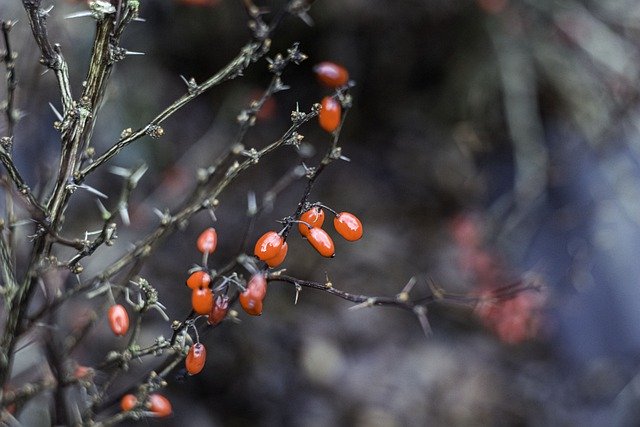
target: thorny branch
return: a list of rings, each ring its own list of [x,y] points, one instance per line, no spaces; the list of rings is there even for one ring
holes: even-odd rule
[[[61,95],[61,99],[65,115],[71,110],[73,96],[71,92],[67,65],[62,55],[60,46],[56,44],[52,45],[49,38],[46,23],[50,10],[44,10],[41,6],[42,0],[23,0],[22,2],[27,14],[34,38],[41,52],[41,57],[40,62],[55,73]]]
[[[263,157],[287,146],[299,147],[303,137],[298,130],[320,113],[318,103],[306,112],[296,109],[291,116],[292,124],[281,137],[261,148],[245,148],[243,141],[265,101],[276,92],[287,88],[281,81],[282,72],[289,63],[298,63],[305,59],[296,44],[284,54],[268,60],[273,77],[263,96],[240,114],[238,133],[228,149],[213,165],[202,173],[192,193],[173,213],[166,211],[157,226],[131,249],[92,278],[83,281],[78,277],[78,285],[53,297],[25,320],[31,296],[45,271],[56,268],[66,268],[79,275],[82,271],[81,261],[116,238],[116,216],[128,223],[127,203],[145,168],[121,173],[126,179],[119,201],[111,211],[103,210],[103,225],[96,238],[74,240],[62,237],[65,210],[75,189],[82,186],[85,178],[132,143],[146,135],[156,138],[163,136],[162,123],[202,93],[223,82],[241,76],[250,65],[266,55],[270,49],[272,33],[287,14],[295,15],[309,23],[311,18],[306,14],[313,0],[292,0],[267,25],[262,18],[264,13],[249,0],[244,1],[253,38],[227,66],[199,85],[192,79],[187,82],[187,92],[138,130],[125,129],[116,143],[98,157],[92,157],[91,136],[113,65],[128,53],[118,45],[126,24],[138,16],[138,2],[133,0],[117,0],[117,9],[112,2],[91,2],[90,6],[96,22],[96,32],[89,69],[81,97],[77,101],[72,98],[66,65],[59,45],[51,45],[46,26],[48,11],[41,8],[41,0],[22,0],[33,34],[42,54],[41,62],[56,74],[63,107],[63,118],[55,126],[61,133],[61,160],[54,187],[45,204],[33,196],[12,161],[9,142],[0,146],[0,160],[8,171],[9,178],[26,201],[38,230],[33,242],[33,251],[23,279],[13,277],[10,249],[0,233],[0,254],[7,306],[12,307],[8,312],[0,345],[0,387],[8,380],[14,349],[18,338],[48,314],[54,323],[55,310],[71,298],[85,292],[100,293],[103,288],[116,294],[124,291],[137,316],[125,350],[110,352],[97,368],[109,376],[98,386],[94,381],[89,403],[77,421],[85,423],[110,404],[105,402],[112,382],[132,361],[148,356],[166,355],[159,367],[138,388],[136,395],[141,403],[152,392],[166,385],[164,378],[184,359],[186,346],[191,338],[187,332],[197,319],[192,312],[183,322],[174,322],[172,339],[159,338],[151,346],[141,347],[138,341],[143,314],[154,308],[164,314],[156,292],[145,280],[137,276],[146,260],[169,234],[202,210],[215,210],[220,196],[245,171],[258,164]],[[331,282],[314,282],[285,275],[280,271],[268,271],[266,280],[292,284],[298,293],[302,287],[320,290],[354,303],[354,307],[393,306],[410,311],[417,316],[425,333],[429,333],[426,305],[437,301],[473,304],[476,298],[455,296],[434,288],[428,297],[417,300],[408,297],[416,281],[412,279],[398,295],[392,297],[357,295],[335,288]],[[52,333],[48,344],[48,358],[55,376],[0,395],[2,406],[26,399],[45,390],[56,390],[58,409],[64,406],[64,387],[81,382],[79,378],[67,379],[63,362],[86,335],[98,317],[94,314],[83,326],[69,336],[63,345],[58,345]],[[352,103],[348,85],[334,94],[344,109],[340,126],[332,135],[331,144],[316,167],[304,167],[305,173],[291,176],[307,178],[307,184],[294,213],[285,219],[284,238],[306,207],[316,180],[332,161],[344,158],[338,143],[342,126]],[[214,281],[241,267],[248,271],[256,268],[256,260],[248,261],[243,250],[215,274]],[[125,419],[145,416],[144,409],[118,413],[95,425],[110,425]],[[78,250],[67,262],[60,262],[51,255],[54,244],[64,245]],[[128,298],[134,285],[139,289],[139,302],[135,303]],[[10,53],[8,33],[3,24],[6,49]],[[68,421],[72,416],[60,412],[59,421]],[[15,80],[9,79],[11,105]],[[3,58],[8,70],[12,56]]]
[[[19,117],[19,114],[15,108],[15,90],[17,86],[15,71],[15,62],[17,55],[12,49],[12,46],[10,40],[10,32],[15,23],[11,21],[0,21],[0,26],[3,36],[5,49],[2,56],[2,62],[4,62],[6,69],[7,91],[7,98],[4,107],[7,120],[7,127],[9,138],[12,138],[14,131],[14,127]]]

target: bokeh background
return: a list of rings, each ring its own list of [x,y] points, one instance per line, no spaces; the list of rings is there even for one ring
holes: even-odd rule
[[[329,426],[520,425],[639,425],[640,288],[640,163],[639,97],[640,83],[640,7],[635,1],[467,0],[316,0],[310,12],[314,26],[288,17],[274,36],[272,55],[297,42],[310,59],[287,69],[282,79],[292,89],[278,94],[246,138],[246,146],[262,147],[279,136],[289,125],[289,114],[299,104],[304,111],[329,92],[316,82],[311,67],[326,59],[345,65],[354,81],[353,102],[340,140],[349,162],[336,162],[322,174],[311,198],[360,215],[366,236],[353,245],[337,239],[337,257],[324,260],[293,234],[285,267],[290,274],[312,280],[330,279],[340,290],[371,295],[396,295],[412,276],[418,279],[412,295],[417,298],[430,294],[429,283],[455,294],[477,295],[515,283],[534,283],[540,290],[490,315],[471,304],[433,303],[428,309],[433,334],[426,339],[415,315],[391,308],[349,309],[351,304],[320,292],[305,289],[294,306],[295,289],[285,284],[271,284],[263,316],[225,324],[202,335],[208,350],[207,366],[199,376],[187,377],[177,369],[166,391],[175,409],[173,418],[144,422],[149,425],[230,426],[253,425]],[[93,141],[98,153],[111,146],[125,127],[139,128],[185,91],[180,75],[202,81],[227,63],[250,37],[241,1],[225,0],[193,3],[188,0],[142,0],[141,15],[147,21],[129,26],[122,46],[147,55],[130,57],[116,66]],[[174,208],[194,183],[196,169],[209,165],[235,137],[237,114],[268,85],[269,76],[264,59],[239,78],[204,94],[164,124],[165,135],[161,140],[142,139],[109,163],[115,166],[150,165],[131,203],[132,226],[120,227],[115,247],[101,249],[85,267],[87,276],[111,261],[158,222],[152,208]],[[18,107],[25,113],[16,130],[16,162],[34,188],[44,189],[60,148],[48,102],[59,105],[53,75],[44,73],[18,0],[0,3],[0,18],[21,20],[13,32],[18,57]],[[216,212],[220,246],[210,265],[223,265],[238,249],[246,223],[246,194],[252,190],[260,198],[297,164],[316,162],[330,138],[312,123],[303,130],[308,144],[302,153],[284,150],[265,159],[224,193]],[[191,307],[184,283],[188,268],[200,260],[193,241],[212,219],[204,212],[167,240],[142,273],[158,290],[171,318],[183,319]],[[90,18],[63,20],[64,15],[86,9],[84,2],[51,1],[50,33],[68,59],[74,92],[79,93],[90,50],[93,24]],[[294,210],[304,185],[298,182],[285,190],[257,221],[252,240]],[[97,228],[100,220],[92,194],[78,194],[67,215],[70,235]],[[102,321],[74,357],[89,367],[119,344]],[[121,180],[106,170],[93,176],[88,183],[116,199]],[[137,365],[110,389],[116,398],[159,360]],[[172,333],[158,315],[146,320],[142,341]],[[61,321],[69,323],[93,302],[78,298],[62,312]],[[37,419],[47,395],[22,409],[22,421]],[[267,10],[276,11],[284,2],[260,2]]]

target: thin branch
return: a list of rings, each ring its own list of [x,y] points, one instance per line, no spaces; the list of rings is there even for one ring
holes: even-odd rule
[[[14,133],[14,127],[19,117],[14,105],[15,99],[15,90],[17,86],[15,71],[15,61],[17,54],[12,49],[9,34],[15,23],[11,21],[0,21],[0,25],[4,40],[5,48],[2,60],[5,64],[6,69],[7,93],[6,105],[4,107],[7,121],[8,133],[9,137],[12,138]]]
[[[62,55],[60,46],[56,44],[52,45],[49,39],[46,23],[49,11],[46,11],[40,7],[42,0],[22,0],[23,5],[27,13],[28,18],[35,40],[39,47],[41,52],[41,57],[40,62],[45,66],[53,71],[57,79],[65,116],[71,110],[73,98],[71,92],[67,65]]]

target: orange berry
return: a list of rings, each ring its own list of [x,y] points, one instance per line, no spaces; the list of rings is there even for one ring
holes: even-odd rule
[[[196,243],[197,248],[200,252],[205,253],[213,253],[217,246],[217,231],[211,227],[204,230],[199,236]]]
[[[358,240],[362,237],[363,233],[363,228],[361,223],[359,219],[354,215],[348,212],[341,212],[335,216],[334,221],[334,226],[337,232],[345,239],[349,241],[354,241]]]
[[[288,246],[287,242],[283,242],[283,243],[278,253],[275,257],[264,260],[270,268],[274,268],[280,265],[284,260],[287,254],[288,250]]]
[[[202,371],[204,367],[206,360],[206,349],[204,345],[200,343],[194,343],[190,348],[185,360],[185,364],[187,371],[190,375],[195,375]]]
[[[320,83],[330,88],[335,88],[346,85],[349,79],[348,71],[342,66],[332,62],[326,61],[318,64],[313,67],[313,70]]]
[[[222,322],[226,316],[228,312],[229,308],[229,298],[225,295],[218,295],[215,299],[213,307],[208,317],[208,323],[211,325],[216,325]]]
[[[251,315],[255,316],[259,316],[262,314],[263,306],[262,300],[254,296],[249,292],[245,292],[240,294],[239,299],[241,305],[245,312]]]
[[[265,298],[267,290],[267,283],[265,275],[261,273],[257,273],[252,276],[247,284],[247,290],[251,292],[254,296],[262,300]]]
[[[239,295],[239,300],[242,307],[249,315],[261,315],[262,311],[263,301],[266,295],[267,287],[266,277],[261,272],[253,275],[247,284],[246,290]]]
[[[194,289],[192,293],[192,307],[194,311],[198,314],[203,315],[208,315],[211,311],[213,307],[213,294],[210,288],[201,288],[197,289]]]
[[[108,319],[109,325],[111,329],[116,336],[122,336],[126,334],[129,328],[129,319],[128,314],[125,308],[120,304],[115,304],[108,309]]]
[[[194,289],[208,287],[211,281],[211,277],[206,271],[200,270],[192,273],[187,280],[186,283],[189,288]]]
[[[321,228],[323,224],[325,217],[324,211],[318,206],[316,206],[301,214],[299,220],[304,222],[298,223],[298,229],[300,233],[303,237],[307,236],[309,232],[309,226]]]
[[[122,411],[130,411],[136,407],[138,403],[138,401],[135,395],[131,394],[127,394],[122,397],[120,404]]]
[[[172,406],[168,399],[162,395],[156,394],[150,394],[148,397],[148,408],[155,416],[160,417],[166,417],[172,414]]]
[[[269,231],[260,237],[256,243],[254,250],[254,255],[260,259],[260,260],[265,261],[268,259],[273,258],[279,255],[280,249],[284,242],[284,238],[274,231]]]
[[[335,255],[335,248],[334,243],[330,236],[321,228],[314,227],[309,230],[309,234],[307,235],[307,239],[309,242],[322,256],[330,258]]]
[[[321,128],[330,133],[336,130],[340,124],[342,108],[339,102],[331,96],[327,96],[322,99],[321,104],[322,107],[319,113],[318,117]]]

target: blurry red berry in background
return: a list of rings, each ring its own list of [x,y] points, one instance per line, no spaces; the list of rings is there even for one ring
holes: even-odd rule
[[[135,395],[131,394],[127,394],[122,397],[120,404],[121,409],[125,412],[133,409],[137,406],[138,402],[138,401]]]
[[[330,88],[335,88],[346,85],[349,79],[348,71],[342,66],[332,62],[326,61],[314,66],[313,70],[319,82],[324,85]]]
[[[168,399],[162,395],[156,394],[150,394],[148,398],[148,408],[155,416],[160,417],[166,417],[172,414],[172,406]]]
[[[261,108],[257,111],[256,115],[256,119],[260,121],[267,121],[272,119],[275,117],[277,110],[277,102],[274,96],[269,96],[264,102]],[[263,91],[259,89],[253,89],[250,93],[248,99],[249,102],[257,102],[263,95]]]
[[[457,245],[466,248],[477,248],[481,246],[482,240],[482,235],[481,226],[478,219],[473,214],[459,214],[449,221],[449,225],[452,236]]]
[[[532,339],[539,338],[543,331],[544,319],[544,309],[546,302],[546,297],[543,292],[528,290],[524,290],[507,299],[493,296],[493,291],[483,291],[480,296],[474,312],[485,326],[496,334],[500,340],[508,344],[517,344]]]

